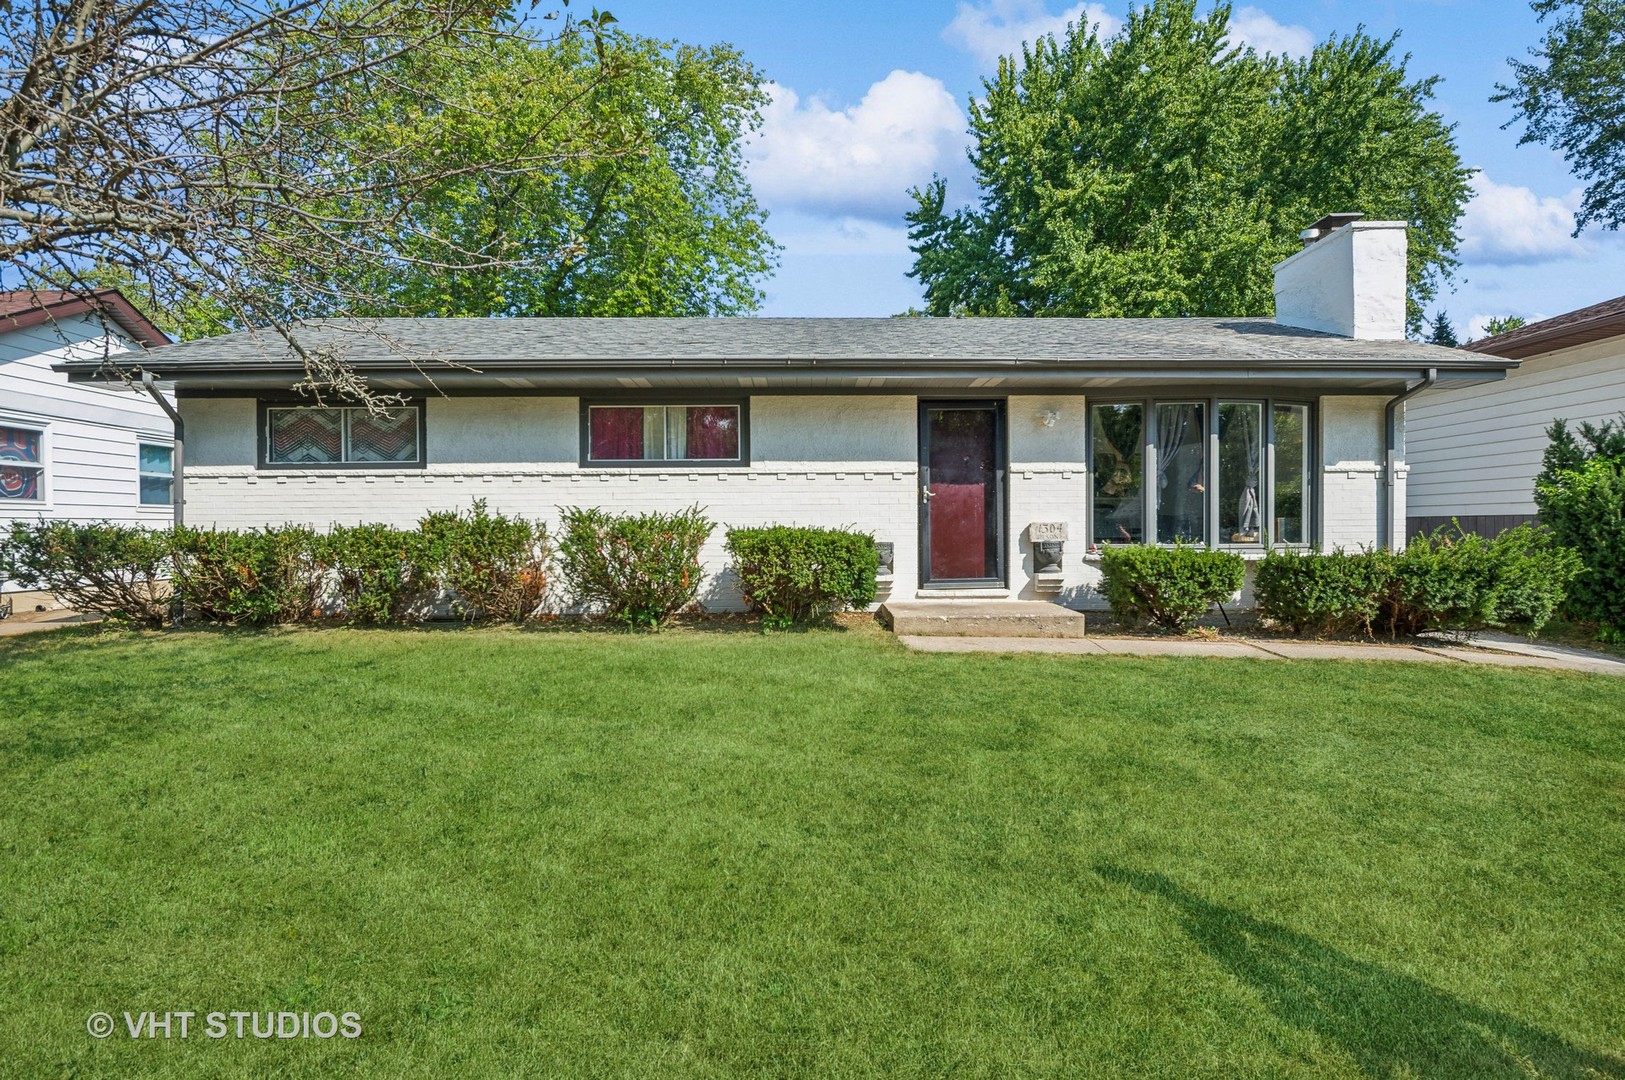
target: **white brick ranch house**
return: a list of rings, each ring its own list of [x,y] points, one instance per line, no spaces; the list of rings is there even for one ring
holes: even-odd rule
[[[281,339],[247,332],[177,345],[140,359],[142,367],[175,388],[184,424],[183,512],[188,522],[212,527],[381,521],[407,526],[428,510],[465,508],[481,497],[494,509],[556,521],[559,506],[592,505],[627,511],[703,506],[722,526],[782,523],[863,528],[892,549],[885,599],[943,596],[1051,599],[1075,608],[1097,605],[1095,545],[1183,541],[1261,554],[1266,542],[1348,547],[1403,541],[1402,397],[1426,385],[1499,379],[1515,362],[1404,341],[1404,227],[1343,219],[1323,223],[1315,241],[1277,267],[1278,319],[471,319],[314,322],[297,332],[307,346],[339,345],[376,388],[410,395],[389,417],[312,404],[288,391],[302,370]],[[720,526],[704,554],[712,578],[706,607],[735,607]],[[94,365],[66,365],[75,380],[99,378]]]

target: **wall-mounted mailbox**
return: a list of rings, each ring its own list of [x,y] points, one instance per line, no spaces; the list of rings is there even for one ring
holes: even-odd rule
[[[1026,530],[1032,548],[1033,556],[1034,588],[1041,593],[1060,592],[1063,581],[1063,548],[1068,535],[1066,522],[1032,522]]]

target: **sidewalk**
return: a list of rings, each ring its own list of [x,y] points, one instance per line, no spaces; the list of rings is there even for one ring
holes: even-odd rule
[[[1625,660],[1605,654],[1561,646],[1543,644],[1505,635],[1478,635],[1467,645],[1449,643],[1397,644],[1318,642],[1228,638],[1214,640],[1113,636],[1070,638],[928,637],[900,635],[898,640],[912,650],[942,653],[993,652],[1033,652],[1072,655],[1193,656],[1290,660],[1314,659],[1369,660],[1447,664],[1464,663],[1511,667],[1528,667],[1625,676]]]
[[[77,625],[99,621],[99,617],[62,609],[43,612],[20,612],[0,621],[0,637],[6,637],[51,630],[70,625]]]

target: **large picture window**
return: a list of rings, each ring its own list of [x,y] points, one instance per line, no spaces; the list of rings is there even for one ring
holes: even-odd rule
[[[663,405],[593,405],[586,407],[586,462],[592,463],[700,462],[737,464],[743,460],[743,407],[738,404],[706,405],[701,404]]]
[[[1090,409],[1093,513],[1092,543],[1140,543],[1143,539],[1143,494],[1144,406],[1138,403],[1095,405]]]
[[[395,405],[380,413],[353,407],[267,406],[264,411],[264,463],[271,466],[308,467],[421,465],[423,457],[422,409],[420,404]]]
[[[0,502],[29,502],[44,501],[45,485],[43,451],[43,431],[36,429],[0,424]]]
[[[1311,542],[1312,479],[1311,410],[1308,404],[1215,398],[1206,400],[1097,403],[1090,405],[1091,543],[1182,543],[1209,546],[1299,545]]]

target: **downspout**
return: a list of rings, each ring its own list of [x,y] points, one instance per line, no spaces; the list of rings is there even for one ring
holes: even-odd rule
[[[174,492],[173,505],[173,523],[178,526],[184,524],[184,422],[177,410],[159,390],[154,377],[150,372],[142,371],[140,379],[141,384],[172,421],[174,442],[172,463]]]
[[[1381,546],[1386,549],[1392,549],[1398,509],[1397,500],[1397,477],[1399,431],[1398,416],[1399,408],[1409,399],[1433,387],[1438,381],[1438,368],[1428,368],[1421,383],[1407,389],[1387,402],[1385,410],[1385,445],[1386,449],[1385,476],[1385,530]]]

